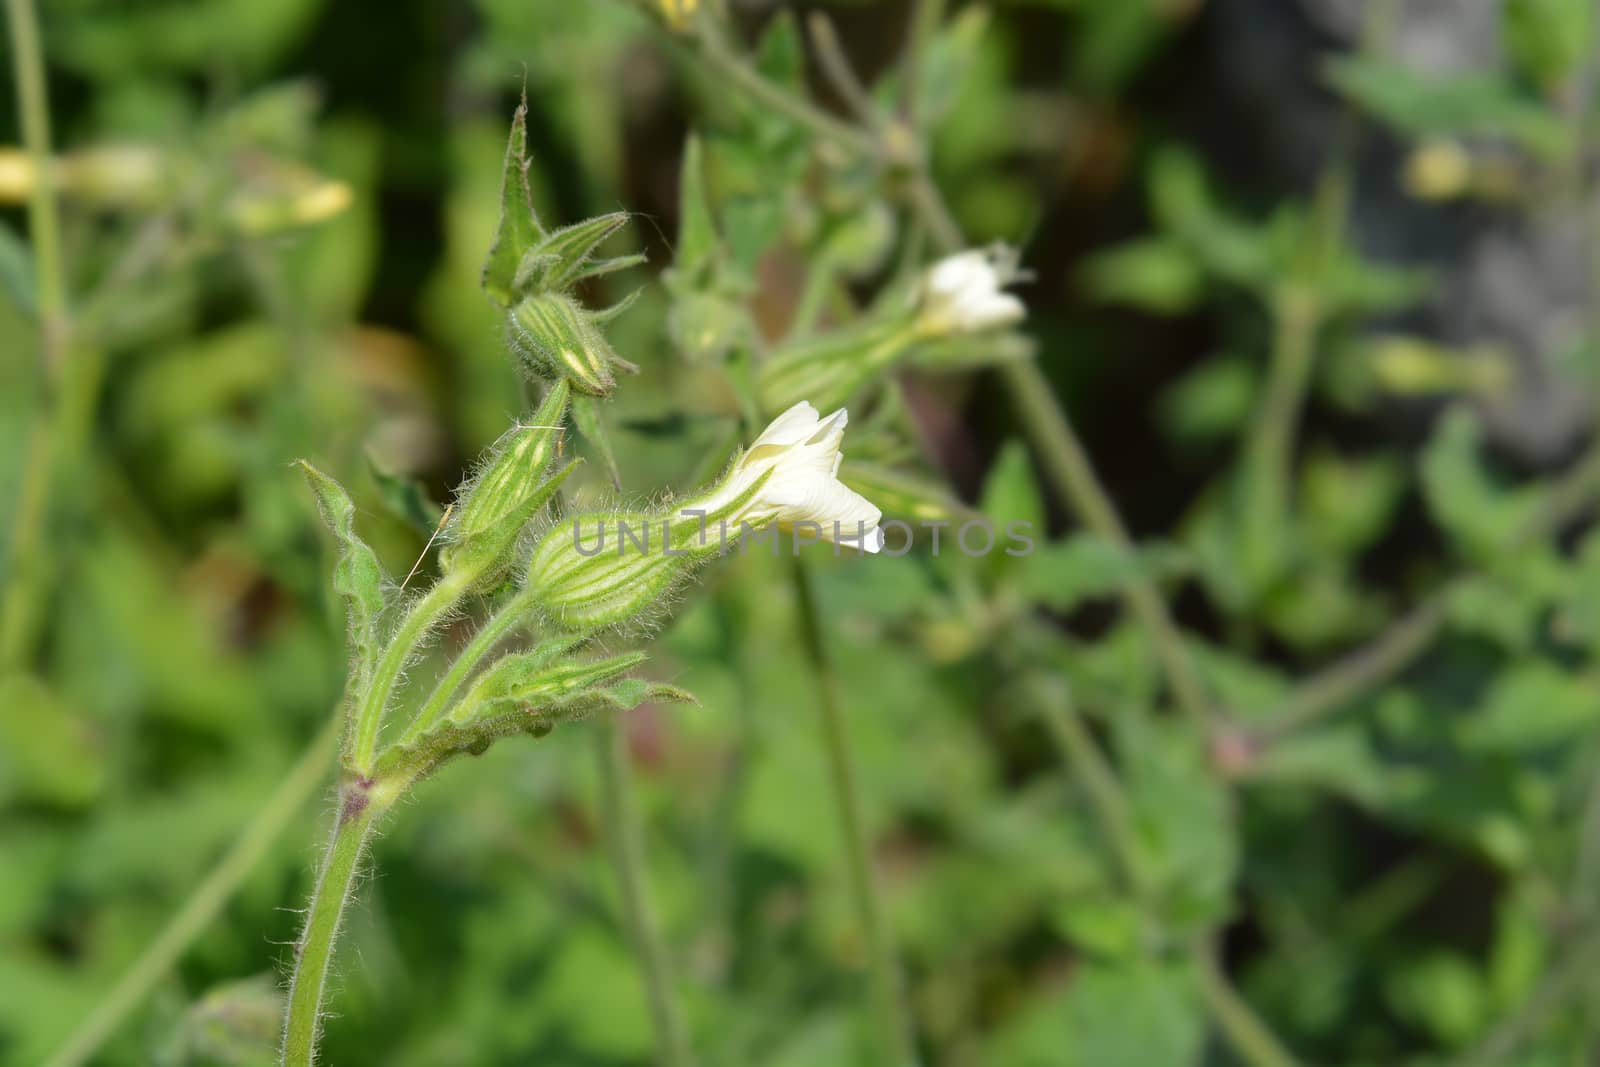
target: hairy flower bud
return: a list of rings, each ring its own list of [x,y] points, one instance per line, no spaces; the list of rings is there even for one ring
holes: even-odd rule
[[[479,474],[460,493],[455,520],[451,527],[452,543],[442,556],[446,571],[468,566],[496,571],[496,563],[503,563],[526,524],[547,503],[566,474],[565,470],[552,479],[546,475],[559,449],[569,392],[567,382],[558,380],[530,419],[511,428],[491,448]]]
[[[825,407],[846,403],[872,379],[888,371],[911,347],[917,336],[903,316],[886,320],[874,320],[857,327],[836,331],[784,348],[759,369],[756,388],[763,407],[769,410],[786,410],[805,397]]]
[[[526,580],[537,604],[562,625],[577,630],[624,624],[639,617],[703,563],[740,537],[775,525],[781,529],[808,529],[814,539],[853,545],[875,553],[882,544],[879,509],[836,479],[847,413],[842,409],[823,420],[809,403],[801,402],[776,419],[732,465],[719,483],[685,503],[656,512],[583,514],[556,526],[534,550]]]
[[[507,319],[507,337],[511,347],[531,375],[544,380],[569,382],[576,392],[595,397],[608,397],[615,387],[613,368],[621,363],[594,322],[592,315],[571,297],[558,292],[539,292],[522,297],[509,311]]]

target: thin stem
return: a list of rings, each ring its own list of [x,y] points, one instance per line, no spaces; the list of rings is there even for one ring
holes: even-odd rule
[[[1242,1060],[1254,1067],[1300,1067],[1297,1059],[1282,1044],[1228,980],[1217,959],[1215,946],[1207,941],[1196,946],[1193,954],[1202,997],[1226,1040]]]
[[[872,867],[859,782],[850,745],[842,693],[827,649],[813,580],[803,560],[795,558],[793,574],[805,650],[818,683],[819,708],[827,759],[845,843],[850,888],[868,952],[873,1006],[882,1062],[887,1067],[908,1067],[916,1063],[911,1024],[904,1000],[898,963],[883,919]]]
[[[367,783],[348,780],[341,789],[339,810],[308,910],[304,931],[296,944],[296,963],[291,981],[281,1060],[282,1067],[312,1067],[321,1033],[322,1004],[340,923],[346,906],[352,896],[363,852],[374,824],[381,811]]]
[[[672,968],[649,893],[641,820],[632,791],[630,763],[625,733],[617,715],[602,715],[596,725],[595,738],[602,785],[602,800],[609,852],[621,887],[626,920],[642,965],[661,1067],[688,1067],[694,1062],[685,1025],[676,998]]]
[[[1305,728],[1348,706],[1372,688],[1392,678],[1424,652],[1445,627],[1451,598],[1468,576],[1463,575],[1444,584],[1372,642],[1348,654],[1297,687],[1289,697],[1262,716],[1264,723],[1255,733],[1260,740],[1270,741]],[[1506,551],[1513,552],[1547,539],[1576,518],[1600,493],[1600,444],[1596,446],[1547,492],[1542,505],[1510,542]]]
[[[807,20],[807,28],[819,66],[829,83],[850,108],[857,121],[869,128],[877,126],[881,120],[870,94],[857,75],[842,45],[832,21],[823,11],[812,11]]]
[[[34,178],[29,201],[29,234],[35,263],[38,313],[40,318],[45,362],[50,373],[57,373],[64,350],[67,330],[67,310],[51,152],[51,131],[43,52],[33,0],[6,0],[8,22],[12,40],[19,119],[24,146],[31,160]]]
[[[74,1067],[87,1062],[176,963],[195,939],[210,925],[295,814],[302,810],[324,781],[337,746],[339,722],[333,717],[217,864],[194,889],[187,900],[70,1037],[46,1062],[46,1067]]]
[[[1514,1062],[1517,1053],[1529,1039],[1538,1035],[1551,1014],[1590,982],[1600,961],[1600,929],[1591,928],[1574,943],[1555,969],[1547,973],[1516,1012],[1497,1026],[1476,1046],[1458,1061],[1458,1067],[1495,1067]]]
[[[912,11],[903,76],[903,110],[907,124],[913,129],[921,129],[923,117],[923,102],[921,88],[922,73],[927,51],[944,17],[945,0],[915,0]]]
[[[1103,832],[1112,846],[1127,885],[1136,894],[1142,894],[1145,886],[1144,864],[1127,797],[1120,782],[1085,725],[1069,693],[1059,686],[1036,686],[1037,706],[1073,777],[1082,783]]]
[[[21,667],[29,654],[39,616],[37,604],[47,569],[39,558],[41,534],[46,519],[63,413],[55,388],[64,368],[68,329],[68,319],[51,151],[51,132],[43,50],[33,0],[5,0],[11,40],[20,129],[34,174],[28,205],[30,242],[34,263],[41,355],[40,410],[29,433],[9,551],[8,578],[0,608],[0,668]]]
[[[727,78],[759,103],[858,153],[874,156],[878,155],[878,146],[873,138],[772,82],[730,48],[711,19],[702,17],[696,37],[701,53],[715,72]]]
[[[453,608],[471,584],[474,576],[461,572],[453,572],[441,578],[408,609],[374,669],[372,680],[361,700],[353,730],[352,764],[361,774],[369,774],[390,697],[401,672],[422,642]]]
[[[1054,488],[1070,503],[1080,519],[1094,534],[1130,555],[1134,547],[1111,501],[1100,483],[1081,444],[1056,400],[1049,382],[1031,360],[1010,363],[1002,370],[1018,411],[1044,463],[1045,472]],[[1130,610],[1147,632],[1181,709],[1202,729],[1209,731],[1214,713],[1180,635],[1159,593],[1149,581],[1134,571],[1123,583],[1122,595]]]
[[[412,742],[441,718],[449,708],[453,699],[466,679],[484,658],[508,635],[527,619],[532,597],[526,592],[515,595],[484,623],[436,684],[427,701],[403,733],[398,743],[405,744]]]

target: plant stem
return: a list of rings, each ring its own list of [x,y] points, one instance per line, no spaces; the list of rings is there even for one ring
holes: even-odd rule
[[[812,130],[822,136],[860,153],[876,156],[878,146],[873,138],[769,80],[747,61],[731,49],[711,19],[700,18],[696,38],[701,54],[713,69],[740,88],[757,102]]]
[[[1018,411],[1044,463],[1044,469],[1054,488],[1067,499],[1082,522],[1095,534],[1125,553],[1132,553],[1133,545],[1114,507],[1100,483],[1081,444],[1055,398],[1049,382],[1031,360],[1008,364],[1002,371]],[[1134,574],[1125,579],[1122,592],[1129,609],[1147,632],[1181,709],[1204,731],[1209,732],[1214,714],[1180,635],[1158,591],[1142,575]]]
[[[632,790],[627,738],[617,715],[605,714],[596,723],[595,738],[602,785],[602,800],[609,852],[621,887],[625,917],[642,965],[661,1067],[689,1067],[693,1061],[685,1024],[677,1004],[672,968],[649,893],[641,821]]]
[[[1518,1011],[1494,1028],[1485,1039],[1458,1061],[1458,1067],[1494,1067],[1513,1062],[1516,1054],[1527,1041],[1538,1034],[1551,1013],[1584,988],[1593,978],[1596,966],[1600,963],[1600,928],[1591,927],[1572,943],[1564,959],[1538,983]]]
[[[466,679],[487,654],[491,652],[504,638],[526,620],[532,596],[524,592],[514,596],[483,624],[468,644],[458,655],[436,685],[425,704],[403,733],[398,743],[408,745],[440,719],[449,708],[452,700]]]
[[[374,824],[383,809],[365,780],[347,780],[341,788],[338,812],[328,846],[321,865],[302,934],[295,947],[297,960],[290,986],[281,1060],[282,1067],[310,1067],[315,1062],[321,1027],[321,1007],[340,923],[346,906],[353,893],[362,855]]]
[[[44,57],[33,0],[6,0],[20,128],[34,174],[28,206],[30,246],[33,254],[41,362],[38,392],[40,409],[29,432],[7,562],[8,578],[0,608],[0,669],[22,668],[30,654],[38,618],[39,589],[45,584],[46,567],[38,557],[56,463],[56,451],[65,413],[56,393],[65,362],[68,322],[51,151],[51,133]]]
[[[352,766],[363,775],[370,774],[377,744],[390,697],[400,674],[418,646],[454,607],[473,580],[473,576],[462,572],[453,572],[442,577],[407,609],[400,623],[374,668],[372,680],[361,700],[353,727]]]
[[[845,842],[850,887],[868,953],[874,1014],[880,1045],[880,1062],[887,1067],[909,1067],[917,1062],[897,961],[883,918],[873,874],[858,777],[849,742],[843,697],[828,653],[812,576],[802,559],[794,558],[793,574],[805,650],[818,683],[819,706],[827,760]]]
[[[68,322],[51,152],[51,131],[43,52],[33,0],[6,0],[8,23],[11,36],[19,119],[23,142],[34,170],[28,210],[30,239],[35,263],[38,312],[47,372],[57,374],[65,348]]]
[[[1127,797],[1118,779],[1083,722],[1068,692],[1061,686],[1034,686],[1038,707],[1072,775],[1083,784],[1102,830],[1111,844],[1129,889],[1142,897],[1145,887],[1144,864]]]
[[[1299,1067],[1298,1061],[1279,1041],[1227,979],[1217,959],[1215,946],[1207,941],[1196,946],[1193,955],[1202,997],[1227,1041],[1242,1060],[1254,1067]]]
[[[69,1038],[46,1062],[46,1067],[76,1067],[88,1061],[214,919],[295,815],[307,804],[324,780],[338,742],[338,719],[332,718],[217,864],[194,889],[186,901]]]
[[[1258,740],[1271,741],[1309,726],[1347,706],[1375,686],[1385,682],[1414,661],[1442,631],[1448,619],[1449,601],[1470,575],[1463,575],[1448,581],[1371,642],[1350,653],[1297,687],[1286,699],[1262,716],[1263,725],[1254,732]],[[1508,544],[1506,552],[1514,552],[1553,536],[1585,510],[1600,492],[1600,444],[1596,446],[1548,490],[1542,506]]]

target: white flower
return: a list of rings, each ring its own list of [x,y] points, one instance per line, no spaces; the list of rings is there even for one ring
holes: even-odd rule
[[[730,531],[738,531],[742,524],[756,530],[772,522],[788,530],[802,524],[814,524],[821,539],[857,546],[870,553],[882,548],[881,510],[839,481],[836,475],[842,459],[840,448],[849,413],[841,408],[823,420],[810,402],[801,401],[776,418],[736,462],[725,480],[707,496],[684,506],[684,514],[704,514],[725,520]]]
[[[1013,251],[1001,245],[981,250],[971,250],[948,256],[929,269],[924,280],[920,318],[925,328],[935,333],[975,332],[1015,324],[1024,318],[1026,310],[1021,300],[1003,289],[1022,277]]]

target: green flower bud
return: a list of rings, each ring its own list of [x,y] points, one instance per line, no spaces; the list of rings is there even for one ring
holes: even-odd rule
[[[718,553],[722,544],[716,523],[708,523],[704,532],[698,519],[675,512],[592,513],[576,516],[554,528],[534,550],[526,580],[537,604],[564,628],[579,630],[596,629],[625,624],[637,618],[686,578],[697,564]]]
[[[885,320],[872,321],[858,327],[836,331],[787,347],[760,368],[757,380],[758,397],[765,410],[785,410],[804,398],[825,409],[845,403],[866,385],[892,368],[917,339],[915,331],[902,316]]]
[[[615,387],[614,366],[624,366],[595,324],[593,315],[569,296],[555,292],[541,292],[522,297],[509,313],[507,335],[510,346],[532,376],[545,380],[569,382],[574,390],[582,394],[599,397],[609,396]]]
[[[552,496],[572,468],[571,463],[554,477],[546,477],[552,461],[559,453],[569,389],[566,381],[557,381],[530,420],[513,427],[492,446],[479,473],[459,493],[455,520],[450,530],[452,542],[441,557],[446,572],[468,567],[495,574],[501,570],[524,527]]]

